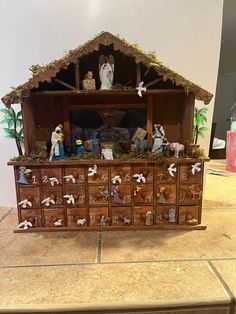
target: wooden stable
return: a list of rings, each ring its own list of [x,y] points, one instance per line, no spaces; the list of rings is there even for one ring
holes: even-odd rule
[[[71,153],[75,113],[90,110],[94,113],[104,111],[111,113],[115,111],[123,111],[129,114],[140,111],[145,118],[144,125],[147,131],[148,149],[152,147],[152,135],[154,123],[159,123],[163,126],[169,142],[177,142],[185,144],[186,150],[192,141],[194,106],[195,99],[203,100],[206,105],[211,99],[211,94],[164,66],[151,54],[147,54],[110,33],[105,32],[42,69],[27,82],[1,99],[7,107],[16,102],[21,102],[24,126],[25,151],[28,156],[33,150],[37,141],[50,143],[51,133],[59,122],[63,124],[65,139],[64,146],[67,154]],[[94,230],[103,229],[108,230],[146,228],[201,228],[202,188],[204,160],[183,157],[157,161],[145,160],[69,160],[48,162],[18,161],[8,163],[14,166],[18,204],[24,199],[29,199],[33,206],[25,208],[18,205],[18,213],[19,223],[25,220],[29,221],[34,225],[28,231],[77,230]],[[99,90],[98,59],[101,54],[112,54],[115,61],[114,86],[120,86],[111,90]],[[82,90],[82,79],[88,71],[92,71],[96,82],[96,90]],[[18,182],[21,165],[32,170],[27,184],[23,185]],[[135,88],[140,81],[144,81],[147,88],[142,97],[138,96]],[[122,201],[118,204],[113,202],[112,194],[115,188],[119,190]],[[145,183],[136,181],[132,176],[136,173],[142,173],[146,179]],[[96,164],[98,171],[94,177],[88,176],[88,169]],[[50,195],[56,203],[46,206],[41,202]],[[169,222],[168,213],[171,208],[175,210],[175,222]],[[195,162],[200,162],[200,171],[193,174],[191,170]],[[177,169],[172,177],[167,169],[172,162]],[[74,195],[75,203],[69,205],[64,195]],[[121,183],[112,184],[112,178],[118,174],[121,178]],[[99,222],[103,215],[106,219],[105,226],[100,226]],[[76,179],[74,183],[65,179],[70,174]],[[83,225],[77,225],[77,219],[87,219]],[[147,211],[152,213],[151,224],[146,217]],[[53,185],[49,178],[56,178],[59,182]],[[53,223],[61,218],[62,225],[57,226]],[[160,199],[161,191],[165,191],[164,199]],[[80,121],[90,126],[91,121]],[[137,201],[137,194],[140,190],[142,194]],[[126,127],[131,123],[129,117]],[[125,219],[131,220],[124,224]],[[26,231],[21,228],[16,231]]]

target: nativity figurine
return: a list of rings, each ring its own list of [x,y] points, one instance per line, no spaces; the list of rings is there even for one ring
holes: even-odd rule
[[[165,133],[163,127],[159,124],[155,124],[154,126],[154,130],[152,136],[152,137],[154,140],[153,146],[152,149],[152,153],[158,154],[156,153],[161,153],[163,149],[163,144],[165,137]]]
[[[105,57],[104,55],[101,55],[99,59],[99,77],[101,82],[101,86],[100,89],[103,90],[110,90],[113,84],[114,72],[114,59],[112,55],[109,55],[109,57]]]
[[[85,74],[84,79],[82,82],[83,90],[96,90],[96,83],[94,78],[93,77],[93,72],[91,71],[89,71]]]
[[[51,138],[51,145],[52,143],[50,154],[49,161],[62,160],[66,159],[65,158],[65,154],[63,144],[64,136],[62,132],[63,126],[64,125],[59,124],[52,133]]]

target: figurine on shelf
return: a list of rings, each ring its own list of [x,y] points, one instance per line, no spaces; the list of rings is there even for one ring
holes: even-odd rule
[[[63,219],[56,219],[54,222],[54,226],[57,227],[64,225],[63,224]]]
[[[184,152],[185,148],[184,145],[177,142],[173,143],[171,143],[170,146],[170,150],[173,151],[174,151],[174,157],[179,158],[179,153],[182,153],[184,156]]]
[[[166,188],[165,186],[160,186],[159,191],[161,192],[157,193],[157,197],[159,198],[158,202],[161,203],[166,203],[165,195],[164,195]]]
[[[111,193],[111,195],[113,198],[112,202],[114,203],[121,204],[122,202],[121,194],[120,194],[119,190],[119,186],[116,186]]]
[[[77,139],[75,142],[76,145],[75,150],[75,156],[79,156],[86,151],[85,150],[83,143],[81,139]]]
[[[127,217],[124,217],[123,220],[124,225],[129,225],[131,223],[131,219]]]
[[[107,148],[103,148],[102,151],[101,155],[101,159],[109,160],[113,160],[114,159],[113,156],[113,152],[111,148],[105,147]]]
[[[141,186],[136,186],[134,190],[134,199],[136,203],[144,203],[144,199],[142,190]]]
[[[64,160],[65,158],[64,148],[62,142],[63,144],[64,137],[62,131],[63,126],[60,124],[59,124],[52,133],[51,137],[51,141],[52,145],[50,153],[49,161],[56,160]]]
[[[170,208],[168,214],[168,220],[170,223],[174,223],[176,220],[175,215],[176,217],[176,213],[175,208]]]
[[[89,71],[85,74],[84,79],[82,82],[83,90],[96,90],[96,83],[94,78],[93,80],[93,72],[91,71]]]
[[[86,219],[84,218],[82,219],[78,219],[77,222],[76,222],[78,226],[82,226],[85,225],[86,221]]]
[[[22,228],[23,226],[23,229],[28,229],[29,227],[33,227],[32,223],[26,220],[25,220],[19,224],[18,227],[18,228]]]
[[[102,215],[99,221],[99,226],[101,227],[105,227],[106,220],[104,215]]]
[[[163,149],[163,147],[162,147],[165,136],[165,133],[163,127],[159,124],[155,124],[154,127],[154,129],[152,137],[154,139],[154,143],[152,149],[152,153],[161,153]]]
[[[153,217],[154,218],[153,216],[153,212],[151,211],[147,211],[146,214],[145,221],[145,225],[153,225],[153,219],[154,221]]]
[[[26,185],[29,184],[26,178],[26,175],[32,172],[32,170],[31,169],[27,169],[25,166],[21,166],[20,168],[19,166],[19,174],[20,176],[18,181],[16,181],[20,184]]]
[[[113,84],[114,72],[114,59],[112,55],[109,55],[109,57],[105,57],[104,55],[101,55],[99,59],[99,76],[101,83],[101,90],[110,90]]]

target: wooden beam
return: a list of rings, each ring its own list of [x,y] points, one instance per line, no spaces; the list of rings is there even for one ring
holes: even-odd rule
[[[75,64],[75,77],[76,91],[78,92],[80,89],[80,80],[79,65],[79,61],[78,59],[78,63]]]
[[[141,81],[141,63],[137,63],[136,66],[136,86],[138,86],[138,85]]]
[[[54,81],[72,90],[75,90],[75,87],[63,81],[56,78],[54,78]]]
[[[65,97],[63,100],[62,106],[63,114],[64,136],[64,143],[66,152],[70,152],[71,150],[71,133],[70,120],[69,109],[68,102],[68,98]]]
[[[131,109],[145,109],[146,107],[146,103],[136,103],[124,104],[118,103],[116,104],[81,104],[69,105],[69,109],[71,110],[86,109],[90,108],[91,109],[118,109],[116,110],[122,109],[126,109],[124,108]]]
[[[25,151],[25,155],[28,155],[33,151],[35,143],[36,127],[34,116],[34,107],[29,98],[25,99],[21,105],[23,124],[24,141]]]
[[[153,95],[148,95],[147,98],[147,132],[148,148],[151,148],[152,146],[153,138],[152,140],[153,124]]]
[[[158,78],[146,84],[145,87],[149,87],[163,80],[160,78]]]

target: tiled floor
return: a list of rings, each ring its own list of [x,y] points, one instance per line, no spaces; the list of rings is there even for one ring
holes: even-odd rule
[[[0,208],[0,313],[30,312],[35,314],[36,309],[45,313],[61,311],[68,313],[72,311],[92,312],[98,309],[102,314],[106,309],[111,313],[130,313],[138,309],[140,313],[173,313],[184,314],[191,313],[195,314],[206,313],[217,314],[234,313],[234,300],[236,293],[236,173],[229,173],[229,176],[219,176],[207,174],[204,199],[203,222],[208,225],[207,230],[197,231],[168,231],[104,232],[27,233],[21,234],[12,232],[17,223],[16,210]],[[210,163],[209,167],[216,169],[224,170],[224,161],[215,161]]]

